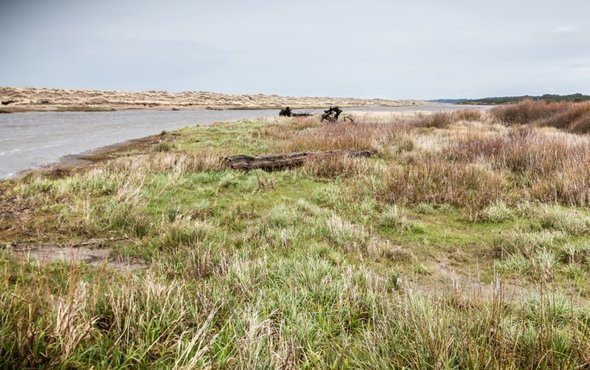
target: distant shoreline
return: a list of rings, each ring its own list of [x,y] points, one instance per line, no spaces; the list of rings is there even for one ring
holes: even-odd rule
[[[148,91],[134,92],[99,90],[76,90],[26,87],[0,87],[0,113],[50,111],[112,111],[142,109],[165,110],[191,110],[198,109],[221,110],[279,109],[289,106],[295,109],[316,109],[330,106],[353,107],[376,106],[391,107],[418,106],[426,104],[425,100],[411,100],[373,99],[349,98],[311,97],[297,97],[257,94],[241,94],[237,95],[206,92],[186,92],[174,93],[163,91]]]

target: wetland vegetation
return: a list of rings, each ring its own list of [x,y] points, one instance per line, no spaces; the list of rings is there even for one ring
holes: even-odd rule
[[[225,123],[164,133],[151,145],[125,149],[84,168],[65,173],[33,173],[23,178],[0,183],[0,346],[0,362],[10,367],[111,368],[140,367],[173,368],[482,368],[576,368],[590,365],[590,142],[584,120],[587,104],[527,102],[486,112],[470,111],[416,115],[367,115],[355,117],[355,123],[321,123],[317,117],[265,119]],[[301,168],[270,172],[258,170],[243,172],[228,169],[223,160],[226,155],[373,149],[378,155],[370,158],[328,157],[309,160]],[[97,263],[38,259],[21,251],[78,245],[109,250],[109,258]]]

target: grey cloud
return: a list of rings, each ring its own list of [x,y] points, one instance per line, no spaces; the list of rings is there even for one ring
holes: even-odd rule
[[[564,35],[576,33],[577,31],[576,27],[570,26],[562,26],[555,28],[554,33],[559,34],[564,34]]]
[[[374,0],[301,0],[297,2],[283,0],[173,1],[151,0],[106,0],[98,2],[75,1],[7,0],[0,12],[0,85],[18,85],[126,89],[211,90],[225,92],[256,92],[298,95],[409,97],[422,98],[553,93],[589,92],[590,75],[579,73],[585,67],[567,68],[563,66],[583,65],[590,57],[590,2],[577,0],[549,1],[520,0],[499,0],[492,2],[418,0],[414,1]]]

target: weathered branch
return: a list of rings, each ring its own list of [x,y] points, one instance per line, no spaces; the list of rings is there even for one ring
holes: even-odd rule
[[[259,156],[241,155],[226,157],[225,161],[230,168],[235,169],[244,170],[261,169],[269,171],[297,167],[303,165],[306,160],[313,158],[346,155],[352,157],[369,157],[375,155],[377,151],[371,150],[336,150],[332,151],[312,152],[301,152],[278,154],[263,155]]]

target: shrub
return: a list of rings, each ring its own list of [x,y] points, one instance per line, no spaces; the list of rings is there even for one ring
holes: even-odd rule
[[[580,118],[573,122],[570,126],[570,131],[577,133],[590,133],[590,114],[588,114],[583,117]]]
[[[554,127],[568,130],[579,133],[586,133],[590,132],[590,103],[580,103],[578,104],[570,104],[566,110],[539,122],[541,125]]]
[[[545,177],[541,177],[534,180],[530,187],[530,191],[531,197],[537,200],[547,202],[560,202],[567,205],[589,206],[590,202],[590,169],[587,162],[579,162],[570,166],[562,171],[553,173]]]
[[[577,133],[586,133],[590,132],[590,103],[586,102],[582,103],[552,102],[526,100],[517,104],[499,107],[495,108],[491,110],[492,115],[501,122],[509,125],[516,124],[525,124],[536,123],[543,126],[549,126],[561,129],[565,129]]]
[[[571,105],[571,103],[562,103],[539,101],[525,100],[517,104],[497,107],[491,110],[491,114],[502,123],[510,125],[513,124],[527,124],[536,121],[549,118],[559,113],[566,111]]]

